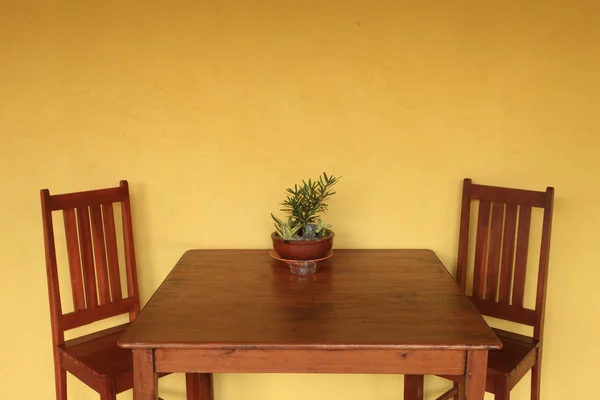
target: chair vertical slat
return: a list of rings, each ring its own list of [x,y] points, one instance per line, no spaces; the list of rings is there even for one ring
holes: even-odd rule
[[[83,277],[79,250],[77,230],[77,224],[74,209],[68,209],[63,211],[66,239],[67,250],[72,291],[73,303],[75,311],[86,309],[85,300],[85,296],[83,286]]]
[[[496,301],[497,297],[500,259],[502,242],[502,233],[504,221],[504,203],[494,202],[492,206],[492,212],[490,234],[488,260],[488,264],[486,282],[486,299]]]
[[[531,207],[522,205],[519,209],[519,217],[517,237],[517,243],[515,263],[512,305],[514,305],[522,307],[524,302],[525,285],[529,238],[531,222]]]
[[[515,239],[517,215],[517,205],[513,204],[507,204],[506,207],[503,239],[501,272],[500,273],[499,302],[505,304],[509,304],[512,284],[513,269],[515,246]]]
[[[84,275],[87,305],[88,308],[97,306],[98,304],[96,284],[91,237],[89,212],[87,207],[77,207],[77,215],[79,232],[81,259]]]
[[[104,226],[106,241],[106,250],[109,274],[111,292],[112,302],[117,301],[123,298],[120,277],[116,233],[113,207],[111,203],[102,204]]]
[[[98,285],[98,289],[100,300],[99,304],[102,305],[110,303],[110,288],[106,258],[106,250],[104,232],[101,205],[90,205],[94,253]]]
[[[487,257],[487,253],[489,233],[489,224],[491,203],[488,201],[480,201],[479,208],[477,225],[476,242],[474,266],[473,285],[473,296],[481,299],[485,298],[485,278]]]

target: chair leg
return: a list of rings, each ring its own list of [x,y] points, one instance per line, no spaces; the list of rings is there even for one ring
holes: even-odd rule
[[[458,389],[458,393],[455,397],[455,400],[465,400],[465,385],[466,387],[465,379],[463,376],[458,383],[455,383],[455,384]]]
[[[186,373],[186,400],[213,400],[214,396],[213,385],[213,375],[209,373]]]
[[[55,363],[55,377],[56,399],[59,400],[67,400],[67,388],[66,371],[57,363]]]
[[[116,392],[114,382],[115,381],[109,380],[105,382],[105,383],[101,390],[100,395],[101,400],[116,400]]]
[[[497,400],[509,400],[510,398],[510,391],[507,379],[500,378],[496,378],[495,387],[494,399]]]
[[[404,375],[404,400],[423,400],[423,387],[424,375]]]
[[[531,400],[540,400],[541,374],[541,363],[539,358],[533,366],[531,372]]]

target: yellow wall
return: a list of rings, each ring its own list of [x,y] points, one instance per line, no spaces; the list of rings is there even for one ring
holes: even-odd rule
[[[117,184],[119,179],[128,179],[131,185],[143,300],[149,297],[183,251],[189,248],[269,248],[270,212],[277,210],[286,186],[324,171],[343,176],[327,216],[337,232],[335,247],[426,247],[434,249],[450,269],[454,270],[461,180],[467,176],[478,182],[543,190],[548,184],[556,187],[555,219],[550,268],[543,395],[546,400],[590,399],[598,388],[598,266],[597,253],[600,219],[597,209],[600,134],[600,9],[597,1],[438,1],[356,0],[150,1],[0,0],[0,248],[2,316],[0,364],[1,397],[8,399],[53,399],[53,382],[49,324],[38,190],[47,187],[55,193]],[[401,376],[293,376],[227,375],[216,378],[217,399],[400,399]],[[163,385],[163,397],[182,395],[182,379],[175,375]],[[97,398],[72,379],[72,399]],[[515,390],[513,399],[528,399],[528,379]]]

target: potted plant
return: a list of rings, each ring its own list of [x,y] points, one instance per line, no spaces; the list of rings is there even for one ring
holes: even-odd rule
[[[287,214],[286,219],[280,219],[271,213],[276,231],[271,234],[274,249],[282,259],[293,260],[314,260],[326,257],[332,248],[334,233],[330,228],[331,224],[324,224],[320,216],[327,211],[328,207],[325,201],[336,193],[330,189],[338,182],[339,178],[328,176],[324,171],[318,180],[309,180],[286,190],[287,196],[286,200],[280,204],[284,207],[280,210]]]

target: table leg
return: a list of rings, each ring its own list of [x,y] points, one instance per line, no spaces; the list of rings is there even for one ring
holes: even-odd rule
[[[404,400],[423,400],[424,375],[404,375]]]
[[[134,380],[133,394],[134,400],[158,400],[157,379],[157,375],[154,368],[154,353],[152,349],[133,349],[133,382]]]
[[[486,383],[487,366],[488,350],[474,350],[470,351],[467,351],[467,361],[465,377],[459,386],[459,400],[483,400],[485,395]]]

